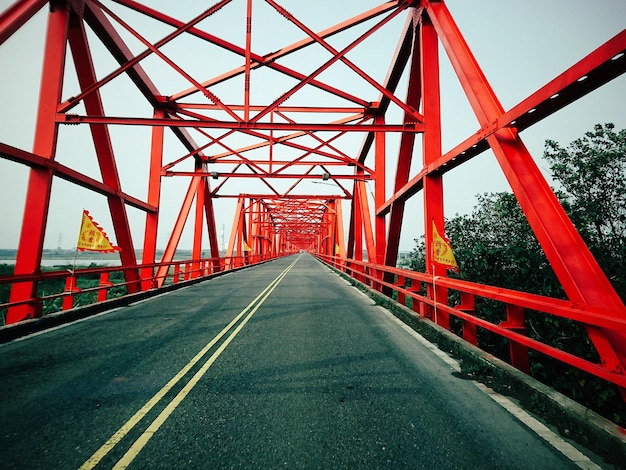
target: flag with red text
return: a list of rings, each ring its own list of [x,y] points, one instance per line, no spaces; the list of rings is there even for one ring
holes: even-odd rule
[[[454,255],[450,241],[440,235],[433,220],[432,228],[433,232],[432,237],[432,253],[434,262],[447,267],[450,269],[458,270],[458,266]]]
[[[121,251],[121,248],[112,244],[104,231],[92,218],[87,210],[83,210],[82,220],[77,245],[77,249],[81,251],[112,252]]]

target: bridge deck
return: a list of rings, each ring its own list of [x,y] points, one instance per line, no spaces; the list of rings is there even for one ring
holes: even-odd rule
[[[195,285],[51,331],[0,346],[0,425],[1,429],[0,458],[2,468],[80,468],[110,468],[117,464],[138,468],[376,468],[575,468],[574,464],[523,425],[469,381],[456,376],[450,366],[423,346],[410,331],[309,255],[285,258]]]

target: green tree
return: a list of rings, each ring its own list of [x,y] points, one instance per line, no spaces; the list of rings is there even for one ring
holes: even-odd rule
[[[569,215],[602,268],[623,300],[626,300],[626,266],[624,262],[626,258],[626,129],[615,133],[613,124],[609,123],[603,126],[598,124],[583,137],[574,141],[566,148],[551,140],[546,141],[544,156],[549,163],[553,178],[560,183],[563,188],[569,208]]]

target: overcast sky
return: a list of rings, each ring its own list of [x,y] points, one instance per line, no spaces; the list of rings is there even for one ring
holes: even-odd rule
[[[510,108],[590,52],[620,32],[626,25],[626,2],[622,0],[531,0],[522,2],[495,0],[448,0],[447,4],[474,54],[505,109]],[[39,84],[46,8],[22,30],[0,47],[0,99],[3,105],[0,117],[0,141],[31,151]],[[551,139],[565,145],[592,129],[595,123],[613,122],[618,129],[626,128],[626,77],[622,76],[522,133],[522,138],[549,178],[547,165],[542,161],[544,140]],[[57,179],[54,183],[45,248],[75,248],[82,208],[86,208],[115,239],[105,200]],[[446,217],[470,212],[479,193],[509,190],[508,186],[491,152],[485,153],[444,176]],[[150,129],[111,128],[124,190],[142,199],[146,197]],[[0,159],[0,248],[16,248],[20,233],[28,171],[24,166]],[[478,125],[442,50],[442,100],[444,152],[478,130]],[[314,29],[319,30],[383,2],[378,1],[282,0],[281,4]],[[58,160],[99,179],[97,167],[82,143],[89,140],[85,128],[74,126],[60,138]],[[270,16],[260,15],[254,24],[253,51],[264,55],[289,42],[287,29],[278,34]],[[159,246],[163,247],[189,180],[168,178],[164,183],[163,232],[159,237]],[[245,0],[234,0],[231,15],[215,16],[208,25],[213,25],[210,31],[236,41],[243,39]],[[355,62],[365,57],[392,56],[404,15],[372,45],[355,53]],[[414,239],[422,233],[421,199],[418,195],[410,203],[405,218],[401,250],[412,250]],[[131,115],[148,116],[151,109],[131,94],[122,94],[112,86],[113,100],[104,102],[108,113],[120,115],[134,107]],[[145,2],[182,20],[188,20],[198,13],[198,5],[210,4],[193,0],[163,1]],[[163,72],[155,82],[167,94],[188,87],[180,85],[181,79],[151,58],[146,66]],[[181,64],[199,74],[205,69],[207,77],[214,76],[211,60],[195,57],[193,47],[180,56]],[[224,227],[227,242],[232,221],[233,201],[219,200],[216,209],[218,232]],[[143,241],[143,214],[129,208],[135,247],[141,248]],[[253,89],[260,102],[275,83],[263,83],[260,75],[253,78]],[[186,153],[169,136],[165,146],[171,151],[164,159],[167,163]],[[114,64],[94,45],[94,55],[103,57],[96,70],[102,77]],[[397,150],[397,139],[388,140],[389,178],[393,177],[393,156]],[[380,65],[374,60],[363,67],[373,74],[387,73],[388,61]],[[151,26],[143,33],[153,41],[163,36],[170,30]],[[309,63],[289,62],[290,66],[305,71],[317,68],[315,57],[308,57]],[[191,235],[186,231],[180,248],[191,248]],[[11,2],[0,0],[0,10],[5,10]],[[248,191],[249,180],[244,180],[239,190]],[[142,19],[130,14],[139,29]],[[378,92],[373,91],[371,101],[377,100]],[[239,60],[232,63],[229,68],[241,64]],[[361,139],[355,140],[356,152]],[[310,186],[312,191],[322,187]]]

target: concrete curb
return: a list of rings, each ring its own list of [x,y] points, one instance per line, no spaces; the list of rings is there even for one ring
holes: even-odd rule
[[[420,317],[412,310],[396,302],[331,266],[325,265],[362,291],[440,349],[461,360],[462,371],[469,371],[468,378],[484,383],[494,390],[515,400],[527,411],[548,423],[557,430],[563,438],[572,440],[587,448],[618,468],[622,468],[626,459],[626,430],[553,389],[520,371],[509,364],[489,354],[429,320]]]

